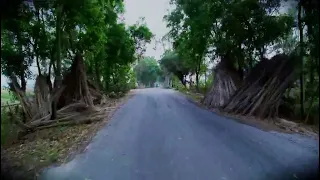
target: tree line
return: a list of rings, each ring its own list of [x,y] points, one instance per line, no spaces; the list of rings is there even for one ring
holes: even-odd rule
[[[125,11],[123,0],[82,0],[78,1],[60,0],[47,1],[37,0],[14,0],[10,1],[4,0],[2,4],[1,29],[1,73],[9,78],[9,89],[21,103],[23,107],[23,122],[17,121],[21,128],[27,131],[32,131],[38,128],[55,126],[59,120],[65,123],[78,123],[82,121],[70,114],[80,111],[86,112],[101,119],[103,110],[97,110],[107,99],[106,94],[123,93],[136,86],[136,74],[134,70],[134,66],[137,60],[142,58],[146,49],[146,44],[150,43],[154,36],[142,18],[138,20],[136,24],[130,26],[126,25],[122,17]],[[26,97],[27,79],[35,79],[34,96],[32,99]],[[83,122],[92,121],[87,118]],[[34,65],[36,70],[31,70]]]
[[[211,73],[211,84],[206,93],[203,103],[212,108],[217,108],[232,113],[244,115],[252,115],[264,118],[283,116],[304,121],[306,123],[318,123],[319,95],[319,10],[319,2],[315,0],[285,1],[275,0],[244,0],[240,1],[234,0],[228,1],[224,0],[210,1],[190,0],[171,0],[170,2],[175,8],[163,17],[170,31],[164,38],[172,44],[172,48],[167,50],[160,61],[162,66],[185,86],[189,83],[191,88],[195,84],[194,89],[199,92],[201,88],[201,76],[206,75],[209,61],[216,66]],[[290,9],[283,13],[283,4]],[[195,83],[191,80],[195,78]]]

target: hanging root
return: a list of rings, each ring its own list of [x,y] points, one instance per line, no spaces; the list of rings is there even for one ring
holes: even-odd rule
[[[74,60],[69,73],[63,78],[62,86],[58,89],[53,89],[50,93],[50,87],[45,76],[41,75],[36,78],[36,80],[34,92],[35,94],[33,99],[27,98],[26,94],[21,90],[16,78],[12,75],[10,84],[11,89],[15,94],[20,102],[23,111],[26,115],[26,119],[25,123],[20,120],[14,122],[26,132],[41,129],[64,125],[70,125],[88,123],[101,120],[106,117],[106,113],[114,107],[105,107],[105,105],[108,100],[87,78],[84,63],[82,58],[78,53]],[[55,120],[51,120],[52,110],[51,106],[53,101],[58,102],[57,118]]]
[[[26,125],[31,129],[41,129],[46,128],[63,125],[68,125],[79,124],[88,123],[101,120],[105,117],[108,110],[112,109],[114,108],[106,107],[90,107],[83,103],[75,103],[67,106],[57,111],[57,119],[53,120],[50,120],[50,114],[42,119],[38,119]]]
[[[220,63],[217,66],[214,71],[214,80],[210,90],[206,95],[202,101],[203,104],[211,108],[216,108],[224,106],[237,89],[238,88],[240,83],[240,79],[236,70],[232,65],[233,64],[229,63],[227,59],[222,59]]]
[[[274,117],[278,115],[278,108],[281,102],[284,93],[287,88],[295,79],[294,67],[296,63],[296,60],[294,56],[289,57],[285,55],[276,55],[270,60],[264,59],[259,62],[251,71],[247,77],[245,78],[244,85],[239,88],[234,94],[233,96],[225,106],[223,106],[223,110],[230,113],[245,115],[252,116],[250,115],[256,116],[263,119],[266,118],[270,118]]]
[[[67,74],[64,78],[62,83],[67,86],[66,87],[62,94],[62,95],[59,100],[58,105],[60,107],[79,101],[82,101],[89,106],[93,106],[93,102],[92,97],[90,93],[85,70],[85,66],[81,55],[77,54],[75,58],[71,67],[70,73]]]

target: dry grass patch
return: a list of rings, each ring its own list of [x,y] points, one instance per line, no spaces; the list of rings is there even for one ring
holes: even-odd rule
[[[61,126],[40,130],[25,136],[15,144],[8,147],[1,147],[1,164],[5,164],[5,168],[13,173],[20,174],[28,174],[28,178],[33,179],[41,169],[50,165],[65,163],[78,153],[83,151],[84,149],[99,130],[104,127],[111,118],[116,110],[132,96],[132,92],[119,99],[111,99],[108,103],[108,107],[116,107],[111,109],[106,114],[106,118],[100,121],[96,121],[89,124],[82,124],[71,126]]]
[[[246,116],[236,115],[220,111],[216,109],[209,109],[204,105],[201,102],[204,96],[202,94],[185,91],[186,92],[182,92],[195,103],[203,108],[205,108],[218,114],[225,117],[231,118],[241,123],[256,127],[263,130],[267,131],[271,131],[271,130],[279,132],[290,133],[297,133],[309,136],[310,137],[318,139],[319,137],[319,128],[315,126],[307,125],[306,125],[302,123],[298,123],[279,118],[262,120],[252,116]]]

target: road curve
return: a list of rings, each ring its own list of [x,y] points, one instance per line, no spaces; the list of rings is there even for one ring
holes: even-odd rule
[[[302,179],[309,173],[318,170],[318,161],[319,143],[315,140],[298,135],[292,135],[273,132],[267,132],[220,116],[196,106],[181,94],[172,90],[158,89],[145,89],[137,91],[135,96],[128,101],[121,109],[117,111],[108,126],[99,131],[87,148],[85,152],[76,156],[72,161],[63,165],[46,169],[39,179],[46,180],[271,180]]]

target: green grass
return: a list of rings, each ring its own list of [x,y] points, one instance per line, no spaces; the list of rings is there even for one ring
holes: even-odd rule
[[[1,104],[12,103],[16,103],[19,101],[15,100],[14,99],[14,98],[12,94],[7,90],[6,89],[2,89],[1,92]],[[27,90],[26,93],[27,96],[33,96],[34,94],[34,92],[29,90]]]
[[[1,111],[1,145],[4,144],[5,144],[8,132],[7,123],[8,119],[7,118],[7,113],[3,111]],[[2,100],[2,97],[1,98]]]
[[[13,98],[12,94],[8,93],[10,92],[6,90],[1,90],[1,103],[12,102],[13,102]]]
[[[14,124],[9,120],[8,113],[9,111],[7,107],[1,107],[1,145],[7,144],[6,143],[16,139],[18,135],[19,130],[18,126]],[[4,106],[8,103],[8,104],[17,103],[18,101],[13,99],[15,98],[13,96],[8,90],[2,89],[1,92],[1,105]],[[26,93],[29,94],[29,92]]]
[[[3,110],[1,110],[1,145],[7,144],[8,141],[16,140],[18,136],[19,130],[18,126],[9,121],[8,112]]]

